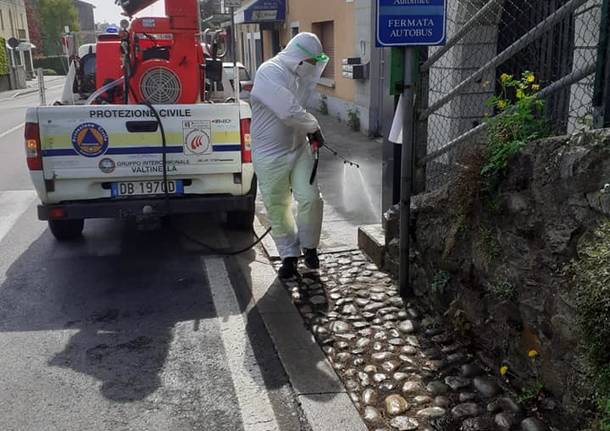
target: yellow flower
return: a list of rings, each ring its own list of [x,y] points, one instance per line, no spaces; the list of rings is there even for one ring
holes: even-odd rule
[[[535,92],[536,91],[540,90],[540,85],[538,84],[534,84],[533,86],[532,84],[532,88]]]
[[[500,375],[502,376],[506,375],[509,369],[509,367],[505,365],[504,365],[500,367]]]
[[[535,350],[531,350],[528,352],[528,356],[531,358],[536,358],[539,354],[539,352]]]
[[[518,100],[525,98],[525,93],[522,89],[518,89],[520,90],[517,90],[516,95],[517,99],[520,99]]]
[[[506,83],[512,79],[512,76],[508,74],[504,73],[500,76],[500,79],[502,83]]]
[[[497,105],[498,109],[503,110],[505,110],[507,106],[507,104],[506,100],[499,100],[497,103]]]
[[[526,74],[525,76],[528,83],[532,83],[535,82],[535,75],[531,72],[526,72]]]

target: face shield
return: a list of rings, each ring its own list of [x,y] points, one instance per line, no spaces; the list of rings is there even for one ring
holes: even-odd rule
[[[297,43],[296,46],[308,57],[302,61],[297,68],[296,73],[299,77],[309,82],[316,84],[318,83],[323,73],[329,62],[330,58],[325,53],[315,54],[310,51],[301,44]]]

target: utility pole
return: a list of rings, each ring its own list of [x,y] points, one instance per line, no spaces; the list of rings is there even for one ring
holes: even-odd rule
[[[414,293],[410,281],[410,256],[409,252],[410,246],[410,209],[413,180],[413,159],[414,137],[414,100],[415,82],[414,71],[416,55],[415,47],[405,47],[404,52],[404,71],[403,92],[401,100],[403,132],[402,137],[401,160],[400,203],[400,233],[399,254],[400,264],[399,277],[400,295],[404,298],[412,297]]]

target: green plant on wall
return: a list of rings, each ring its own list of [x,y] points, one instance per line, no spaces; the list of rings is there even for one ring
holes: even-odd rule
[[[432,281],[431,286],[432,291],[439,295],[443,295],[450,280],[450,274],[445,271],[438,271],[435,275]]]
[[[595,387],[599,416],[593,429],[597,431],[610,431],[610,349],[608,349],[608,339],[610,339],[610,220],[602,224],[591,234],[584,236],[579,242],[577,259],[571,266],[570,271],[573,277],[577,294],[577,308],[583,336],[583,341],[587,349],[588,358],[592,368],[592,379]]]
[[[0,75],[5,75],[9,74],[9,68],[8,55],[7,51],[4,47],[6,46],[6,42],[4,38],[0,37]]]
[[[489,292],[495,297],[501,300],[514,300],[517,294],[515,287],[509,280],[503,279],[489,285]]]
[[[320,113],[324,115],[328,115],[329,114],[328,101],[328,96],[324,94],[323,94],[320,99],[320,105],[319,109]]]
[[[347,111],[347,116],[348,118],[347,123],[350,128],[355,131],[360,131],[360,127],[361,127],[360,123],[359,112],[357,108],[355,107],[350,107]]]
[[[499,114],[487,119],[487,137],[486,160],[480,174],[488,180],[488,185],[492,190],[504,173],[510,159],[530,141],[544,137],[548,135],[543,115],[544,103],[536,94],[540,87],[533,72],[525,71],[519,79],[507,74],[502,74],[500,80],[501,94],[488,99],[488,105],[493,107]]]
[[[491,262],[495,259],[499,257],[501,253],[501,246],[499,242],[495,232],[493,228],[485,226],[481,226],[479,229],[478,244],[481,250],[485,255],[489,262]]]
[[[518,398],[518,403],[528,404],[537,401],[541,396],[544,389],[544,384],[542,383],[541,370],[541,365],[538,359],[539,357],[539,352],[535,350],[530,350],[528,354],[531,370],[535,380],[529,383],[529,384],[522,388]]]

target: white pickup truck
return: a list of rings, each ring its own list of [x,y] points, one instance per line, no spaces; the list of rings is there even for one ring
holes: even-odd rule
[[[155,105],[164,130],[150,108],[144,105],[102,105],[56,106],[30,108],[26,115],[25,142],[28,169],[41,202],[38,208],[39,219],[48,221],[51,231],[59,241],[81,236],[86,218],[126,218],[144,216],[163,216],[171,214],[209,212],[227,212],[228,224],[238,228],[252,227],[255,208],[256,183],[251,162],[250,143],[250,106],[244,102],[220,104]]]

